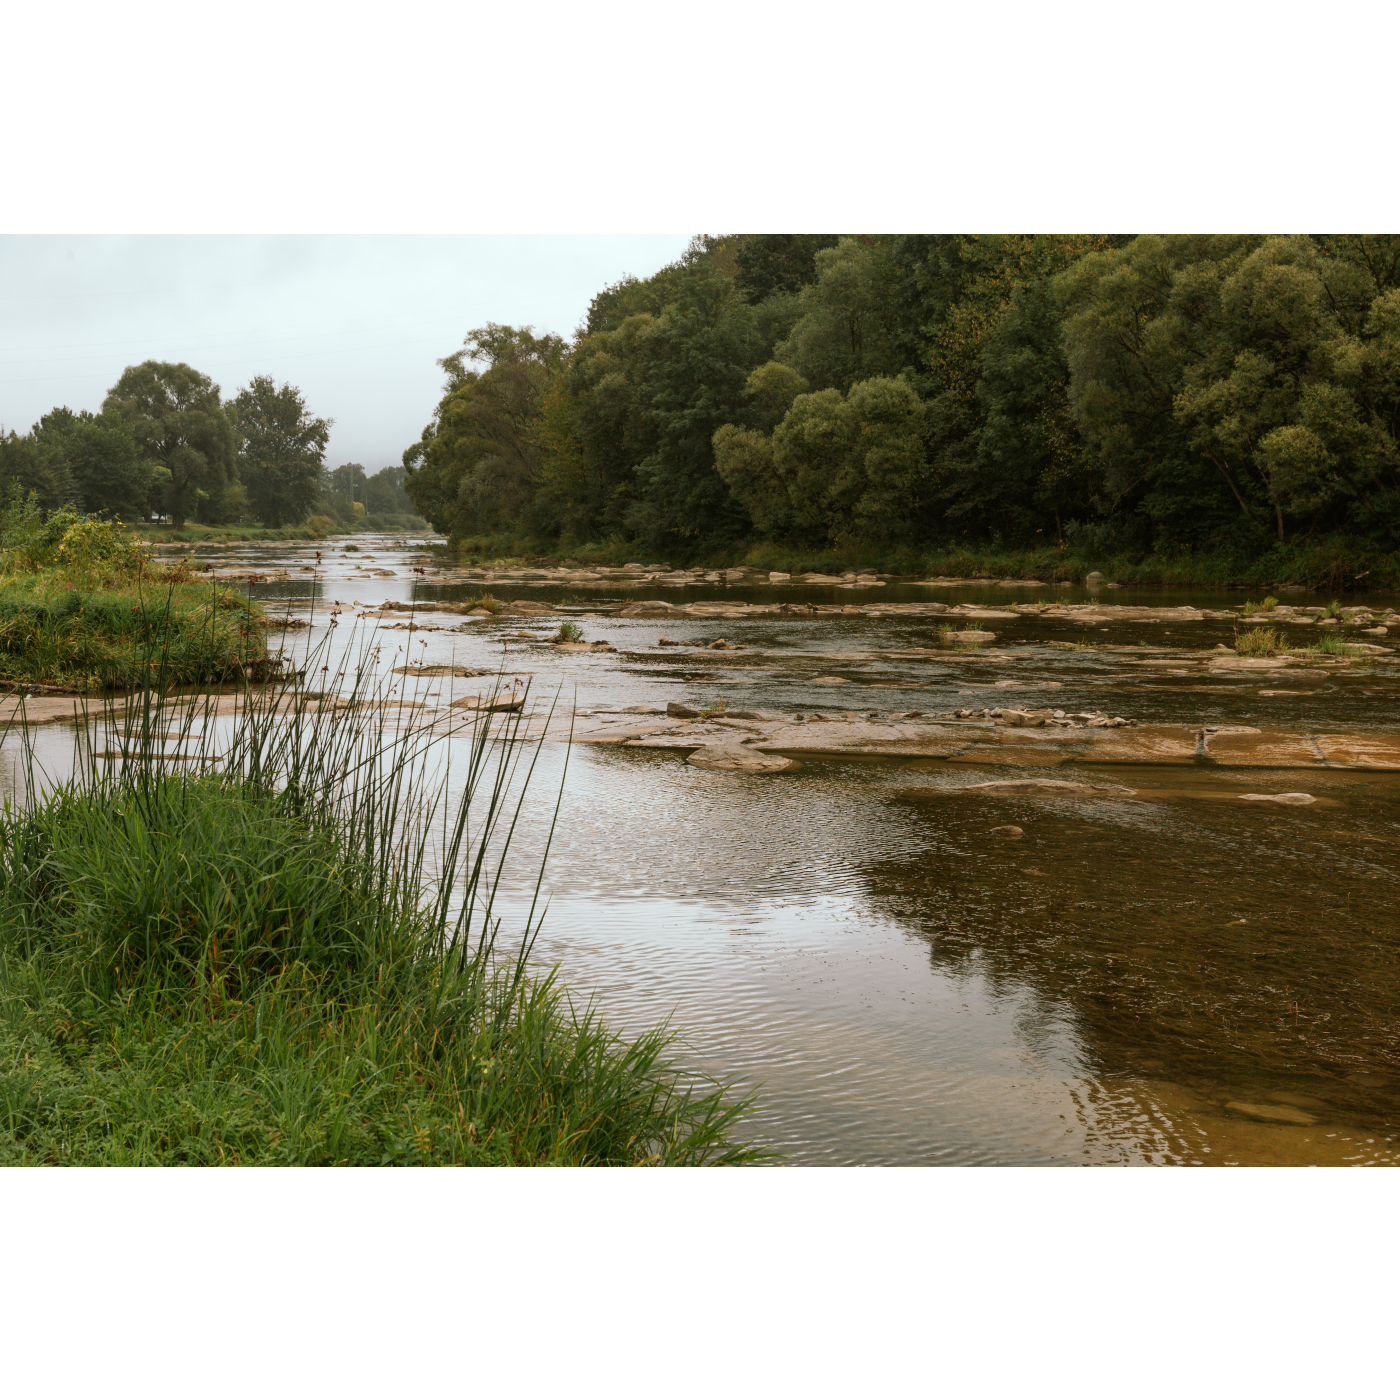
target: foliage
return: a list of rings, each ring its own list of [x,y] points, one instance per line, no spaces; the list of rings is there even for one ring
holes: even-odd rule
[[[65,407],[53,409],[34,426],[33,435],[38,451],[49,458],[54,476],[66,475],[71,484],[71,499],[77,508],[89,514],[104,513],[134,521],[159,508],[159,492],[168,482],[168,475],[143,453],[130,422],[115,413],[73,412]],[[35,492],[43,505],[53,508],[42,492]]]
[[[228,413],[237,439],[238,473],[253,514],[267,526],[276,528],[300,522],[308,516],[320,493],[324,453],[333,421],[310,416],[300,391],[286,382],[279,389],[270,376],[257,376],[229,402]]]
[[[1233,579],[1340,579],[1353,562],[1400,546],[1400,244],[1384,236],[770,235],[697,238],[684,257],[646,280],[629,278],[600,293],[574,343],[535,357],[529,392],[503,413],[505,380],[491,355],[457,356],[436,421],[405,457],[418,507],[454,539],[500,539],[516,552],[646,549],[676,559],[717,558],[765,546],[874,551],[879,563],[952,551],[1025,552],[1046,544],[1123,566],[1208,552]],[[533,333],[488,326],[498,344],[530,346]]]
[[[234,476],[235,442],[234,430],[222,406],[219,386],[187,364],[150,361],[126,369],[103,403],[102,412],[115,414],[130,423],[140,450],[170,473],[164,505],[178,529],[190,515],[197,513],[200,500],[228,485]]]
[[[437,362],[447,373],[446,392],[418,443],[405,452],[403,487],[416,508],[440,531],[461,533],[470,528],[492,528],[499,520],[520,515],[533,496],[540,453],[541,396],[564,351],[563,342],[556,336],[536,337],[529,327],[519,329],[490,323],[469,333],[463,348]]]
[[[205,703],[136,702],[102,717],[121,747],[106,758],[84,755],[71,782],[46,790],[31,760],[24,797],[0,817],[0,1160],[9,1164],[514,1165],[742,1164],[765,1156],[732,1140],[747,1105],[675,1063],[665,1028],[625,1041],[568,998],[552,976],[527,972],[533,922],[515,951],[498,948],[488,844],[520,813],[519,734],[478,725],[460,744],[461,805],[450,809],[427,761],[432,735],[384,725],[376,694],[356,688],[357,708],[313,716],[303,693],[288,685],[262,697],[248,692],[231,731],[220,733],[217,777]],[[165,733],[173,731],[178,757],[159,756]],[[424,876],[437,860],[448,877],[437,885]]]

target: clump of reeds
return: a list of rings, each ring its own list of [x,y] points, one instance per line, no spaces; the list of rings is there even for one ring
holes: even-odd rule
[[[1259,612],[1273,611],[1278,605],[1278,598],[1270,594],[1258,602],[1246,601],[1242,613],[1247,617]]]
[[[1246,657],[1264,657],[1273,656],[1288,650],[1278,630],[1272,627],[1254,626],[1242,632],[1236,632],[1234,646],[1235,654]]]
[[[538,746],[522,739],[523,715],[457,717],[454,735],[385,707],[365,656],[340,703],[315,700],[292,675],[229,699],[135,690],[94,716],[112,736],[100,751],[81,727],[72,776],[50,783],[29,754],[17,795],[0,811],[0,1162],[98,1164],[639,1164],[734,1163],[764,1155],[731,1140],[747,1106],[674,1062],[667,1028],[624,1041],[529,962],[539,904],[507,947],[493,909],[510,832],[519,820]],[[448,744],[461,799],[448,803],[443,746]]]

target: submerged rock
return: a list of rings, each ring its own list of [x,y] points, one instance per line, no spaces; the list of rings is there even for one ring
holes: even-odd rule
[[[468,678],[494,674],[489,670],[461,666],[443,665],[428,665],[426,666],[403,666],[394,668],[394,674],[428,677],[447,677]]]
[[[1314,796],[1299,792],[1276,794],[1263,794],[1249,793],[1240,795],[1241,800],[1272,802],[1287,805],[1310,805],[1317,800]]]
[[[936,789],[942,792],[984,792],[990,795],[1023,793],[1028,794],[1045,793],[1054,794],[1131,797],[1136,795],[1136,790],[1124,786],[1087,784],[1061,780],[1034,778],[996,780],[947,788]]]
[[[1240,1101],[1231,1101],[1224,1105],[1225,1109],[1262,1121],[1302,1125],[1306,1126],[1315,1124],[1318,1119],[1298,1108],[1283,1104],[1252,1104]]]
[[[1007,838],[1021,838],[1024,834],[1023,829],[1018,826],[1012,825],[1003,825],[991,829],[989,834],[1000,837]]]

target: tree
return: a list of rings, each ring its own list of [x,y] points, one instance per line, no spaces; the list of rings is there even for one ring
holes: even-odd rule
[[[844,394],[857,380],[898,371],[900,366],[894,355],[885,314],[888,267],[883,244],[844,236],[836,246],[815,252],[816,279],[801,289],[799,304],[800,316],[788,337],[777,349],[774,357],[792,367],[816,388],[836,388]]]
[[[796,293],[817,278],[816,254],[822,250],[836,246],[838,235],[796,234],[743,235],[739,241],[736,253],[737,272],[736,284],[747,301],[754,305],[777,293]]]
[[[201,497],[222,490],[234,473],[235,443],[233,428],[221,404],[219,386],[185,363],[148,361],[126,369],[105,399],[101,409],[127,420],[143,453],[171,472],[166,507],[178,529],[198,507]]]
[[[106,513],[133,521],[147,512],[156,480],[154,465],[144,457],[130,422],[114,413],[71,412],[67,407],[50,410],[32,430],[41,449],[46,449],[55,463],[61,461],[66,468],[80,508],[90,514]]]
[[[1112,490],[1150,516],[1161,541],[1217,544],[1233,535],[1255,545],[1288,537],[1290,514],[1297,526],[1363,529],[1393,537],[1400,508],[1400,328],[1393,265],[1383,240],[1286,237],[1142,237],[1125,249],[1090,256],[1057,278],[1074,415]]]
[[[319,494],[324,455],[333,421],[310,416],[300,391],[286,382],[278,389],[270,376],[257,376],[229,402],[228,412],[237,438],[239,475],[254,513],[266,524],[274,528],[303,521],[311,511]]]
[[[406,468],[389,466],[384,468],[364,481],[359,497],[365,506],[367,513],[387,515],[410,515],[416,513],[412,502],[402,487]]]
[[[462,349],[438,362],[447,374],[446,392],[418,443],[404,453],[404,489],[418,510],[440,531],[457,535],[497,529],[514,522],[534,495],[541,448],[542,394],[564,357],[564,341],[553,334],[536,337],[530,327],[518,328],[491,323],[468,334]],[[468,364],[484,364],[485,370],[468,368]]]
[[[22,496],[26,498],[32,493],[38,506],[45,511],[52,511],[76,501],[78,493],[66,460],[51,444],[40,441],[34,432],[23,436],[12,431],[0,436],[0,496],[8,498],[12,483],[17,483]]]

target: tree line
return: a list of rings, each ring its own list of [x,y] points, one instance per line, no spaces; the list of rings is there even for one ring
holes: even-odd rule
[[[238,523],[250,518],[270,527],[297,525],[318,514],[343,527],[374,516],[392,527],[417,511],[403,489],[404,467],[387,467],[370,477],[357,462],[327,470],[324,460],[332,420],[312,416],[299,389],[260,375],[226,401],[216,383],[187,364],[149,361],[126,369],[96,413],[59,407],[46,414],[27,434],[0,434],[0,483],[14,483],[47,511],[70,505],[90,514],[132,521],[169,516],[176,529],[193,520],[206,524]]]
[[[1101,551],[1264,553],[1278,543],[1342,535],[1394,546],[1400,533],[1400,236],[1106,235],[739,235],[695,238],[683,258],[648,279],[627,278],[599,292],[572,340],[493,323],[469,333],[462,349],[440,361],[448,379],[432,420],[404,455],[406,492],[436,528],[456,538],[506,537],[561,549],[592,542],[630,542],[669,558],[720,554],[743,542],[877,549],[1054,545]]]

